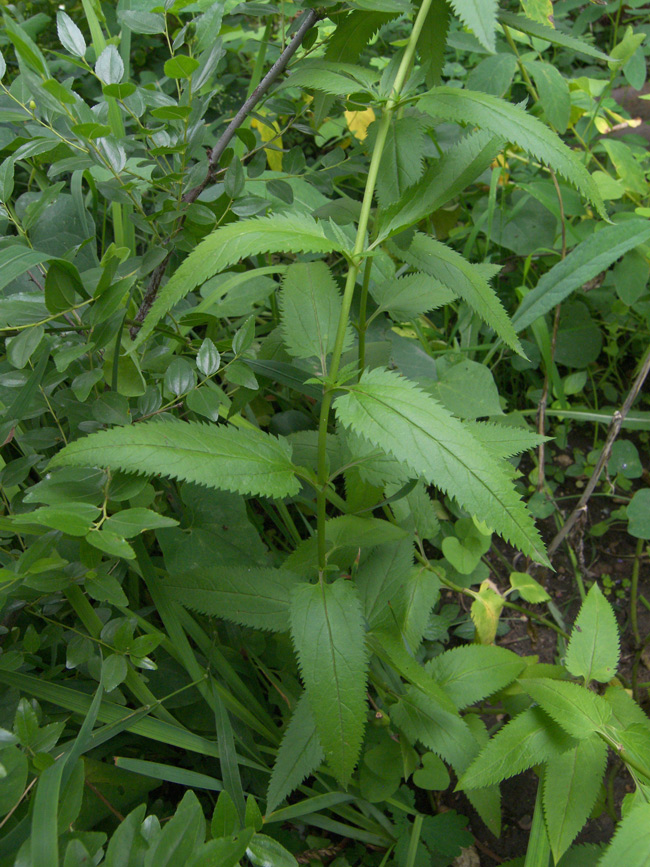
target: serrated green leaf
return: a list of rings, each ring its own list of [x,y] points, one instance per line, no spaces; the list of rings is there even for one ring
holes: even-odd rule
[[[435,88],[420,98],[418,106],[432,116],[444,120],[476,125],[517,145],[548,165],[576,187],[593,204],[605,219],[606,213],[601,196],[595,183],[583,164],[554,132],[520,106],[509,103],[498,97],[489,94],[445,86]]]
[[[441,529],[432,500],[425,484],[418,481],[410,491],[403,496],[404,487],[393,484],[387,484],[385,490],[386,496],[390,498],[395,497],[390,504],[393,514],[400,525],[408,529],[414,528],[420,539],[433,539]]]
[[[292,589],[301,581],[299,576],[285,569],[233,567],[229,566],[178,573],[166,577],[165,586],[170,596],[184,606],[209,616],[223,618],[252,628],[282,632],[289,629],[289,606]]]
[[[425,694],[415,687],[410,687],[407,691],[390,710],[391,719],[402,729],[411,741],[418,741],[452,765],[459,774],[477,752],[477,743],[468,726],[460,716],[453,714],[433,697]]]
[[[497,386],[492,373],[488,367],[465,357],[457,363],[447,366],[440,371],[438,380],[426,384],[427,391],[457,417],[466,420],[473,420],[480,417],[491,417],[503,415]]]
[[[411,319],[419,317],[422,313],[436,309],[455,300],[458,295],[428,274],[416,273],[371,286],[370,291],[374,299],[379,306],[379,311],[387,311],[394,319]]]
[[[314,89],[331,95],[346,96],[351,93],[361,90],[371,90],[376,82],[379,74],[374,70],[348,63],[325,60],[308,60],[302,62],[282,84],[280,88],[294,87]]]
[[[650,741],[647,724],[634,724],[621,731],[616,731],[617,742],[622,747],[621,758],[627,763],[630,768],[635,766],[635,777],[645,777],[646,785],[650,784]]]
[[[326,356],[333,351],[342,301],[338,287],[325,263],[317,261],[308,263],[296,263],[287,269],[279,299],[281,312],[281,328],[286,348],[292,356],[300,358],[319,357],[324,370]],[[348,326],[344,348],[348,348],[353,337]]]
[[[397,629],[411,652],[415,653],[420,646],[432,609],[439,599],[440,587],[440,582],[433,572],[421,566],[412,568],[406,580],[402,585],[391,606],[386,612],[382,627],[388,629]]]
[[[388,663],[407,681],[412,684],[428,698],[433,700],[438,708],[456,718],[457,710],[453,702],[445,692],[415,659],[411,653],[405,648],[403,638],[387,631],[378,631],[369,634],[368,641],[369,645],[376,655]]]
[[[526,60],[525,67],[534,80],[546,118],[561,134],[566,131],[570,119],[571,105],[571,98],[568,83],[559,70],[550,63]]]
[[[607,763],[607,745],[595,735],[580,742],[561,756],[549,759],[544,770],[543,783],[543,802],[547,831],[554,858],[556,863],[573,841],[587,820],[596,801]]]
[[[349,565],[359,552],[369,548],[401,540],[407,535],[406,531],[393,523],[377,518],[352,515],[344,515],[327,520],[325,527],[326,546],[328,562],[344,567]],[[317,540],[315,535],[302,541],[285,562],[285,566],[304,575],[312,575],[317,562],[318,556]]]
[[[495,32],[497,24],[497,10],[498,4],[497,0],[450,0],[453,10],[467,27],[472,30],[480,42],[490,51],[495,51]]]
[[[553,757],[558,757],[576,745],[575,741],[560,728],[541,708],[533,707],[520,714],[501,729],[490,740],[459,781],[459,788],[464,789],[480,788],[498,783]]]
[[[438,280],[447,288],[465,300],[470,307],[512,348],[520,355],[524,354],[511,322],[499,298],[483,275],[481,269],[469,262],[459,253],[443,243],[423,234],[418,233],[403,257],[408,263]]]
[[[650,836],[647,831],[650,826],[650,804],[641,804],[624,817],[618,825],[612,842],[598,862],[598,867],[646,867],[650,862]]]
[[[398,200],[406,190],[418,181],[422,174],[424,165],[425,128],[420,118],[407,115],[400,118],[393,119],[385,143],[380,164],[376,187],[376,194],[380,207],[385,208]]]
[[[303,693],[295,708],[280,745],[270,778],[267,796],[267,814],[271,812],[311,774],[320,766],[324,758],[324,753],[317,732],[313,716],[306,693]]]
[[[426,670],[447,693],[459,709],[469,706],[498,691],[513,681],[525,667],[525,662],[511,651],[495,646],[466,645],[444,652],[427,663]]]
[[[300,584],[294,592],[291,609],[291,630],[309,702],[327,762],[340,784],[347,785],[357,762],[365,728],[366,700],[365,695],[368,659],[366,649],[361,606],[356,589],[350,582],[340,579],[332,584]]]
[[[325,235],[322,226],[305,213],[291,216],[276,215],[237,222],[220,228],[205,238],[201,242],[183,262],[160,292],[143,324],[134,345],[139,346],[162,318],[187,294],[216,274],[246,257],[260,253],[275,252],[297,253],[302,252],[329,252],[342,250],[340,244]]]
[[[576,739],[583,739],[588,737],[594,732],[603,730],[611,715],[611,708],[604,698],[576,684],[547,678],[520,678],[519,682],[522,687],[543,709],[549,716],[569,734]]]
[[[552,27],[532,20],[527,17],[504,11],[499,11],[499,22],[527,34],[583,55],[604,61],[610,60],[609,56],[593,46],[564,32]]]
[[[552,0],[521,0],[521,4],[527,17],[546,26],[554,27],[553,16],[553,11]]]
[[[467,431],[460,422],[413,384],[392,371],[377,369],[363,374],[358,385],[348,387],[348,393],[336,399],[335,408],[340,422],[411,468],[415,476],[420,476],[455,498],[462,506],[540,562],[547,563],[543,547],[531,518],[513,488],[507,472]]]
[[[527,294],[512,319],[513,325],[518,332],[526,328],[538,318],[553,309],[573,292],[602,272],[626,252],[650,240],[650,223],[646,220],[634,219],[605,227],[582,241],[567,257],[556,264],[540,279],[535,288]]]
[[[160,420],[97,432],[76,441],[63,448],[51,461],[50,466],[108,466],[140,474],[157,474],[243,494],[255,494],[273,497],[281,497],[297,494],[299,487],[291,461],[291,449],[287,442],[260,431],[174,420]]]
[[[638,725],[645,727],[650,740],[650,719],[622,686],[616,681],[605,690],[604,697],[612,711],[611,723],[622,729]]]
[[[399,596],[401,586],[406,580],[413,566],[413,550],[411,538],[378,547],[371,551],[361,562],[355,579],[365,615],[371,629],[385,619],[386,612]]]
[[[468,135],[450,149],[428,169],[422,179],[404,194],[403,198],[379,214],[378,230],[378,241],[383,240],[419,221],[443,206],[479,177],[491,164],[501,149],[504,140],[488,132],[480,131]]]
[[[586,683],[594,680],[607,684],[616,674],[620,653],[617,621],[611,605],[603,595],[598,585],[594,583],[581,607],[572,631],[565,660],[566,669],[576,677],[583,677]]]
[[[446,0],[432,0],[417,45],[417,50],[421,65],[425,75],[425,80],[428,87],[436,85],[440,83],[443,68],[445,60],[445,51],[449,29],[450,17],[450,10]]]
[[[335,63],[353,63],[357,61],[363,49],[375,33],[386,23],[395,17],[395,13],[375,12],[369,12],[358,10],[353,10],[346,15],[336,16],[338,24],[334,33],[327,43],[325,54],[326,59]],[[316,123],[320,124],[327,117],[335,98],[323,92],[316,92],[313,103]]]
[[[492,454],[496,457],[507,458],[537,447],[542,442],[547,441],[551,438],[541,436],[531,430],[498,423],[467,421],[463,424],[475,438]]]

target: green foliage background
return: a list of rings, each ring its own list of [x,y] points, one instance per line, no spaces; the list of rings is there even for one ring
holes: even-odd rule
[[[636,607],[649,605],[638,580],[650,533],[646,459],[650,418],[645,394],[632,403],[596,494],[609,504],[565,552],[575,577],[576,623],[556,604],[557,577],[545,548],[567,517],[566,489],[596,472],[607,427],[648,364],[650,233],[646,129],[625,106],[645,86],[649,23],[641,0],[588,3],[571,0],[351,0],[319,4],[190,0],[3,4],[0,43],[0,403],[0,685],[0,865],[292,867],[307,860],[343,867],[446,867],[475,841],[466,817],[444,805],[456,785],[491,832],[501,833],[501,781],[534,768],[539,786],[528,848],[510,865],[646,865],[650,784],[650,729],[639,672],[646,639]],[[585,552],[621,528],[632,539],[628,585],[590,581]],[[498,645],[523,619],[557,638],[552,663]],[[585,823],[605,810],[619,823],[613,840],[586,847],[574,843]],[[225,142],[226,125],[261,83],[264,91]],[[620,808],[607,795],[620,771],[633,782]],[[292,44],[297,51],[267,86],[265,77]],[[621,623],[633,663],[620,670]]]

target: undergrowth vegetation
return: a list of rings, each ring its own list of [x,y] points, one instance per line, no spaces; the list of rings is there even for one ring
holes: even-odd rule
[[[650,365],[650,208],[644,92],[650,26],[644,0],[419,0],[358,0],[266,3],[255,0],[85,0],[2,4],[0,79],[0,444],[0,828],[0,865],[140,867],[295,867],[299,862],[351,867],[417,867],[483,864],[644,867],[650,860],[650,750],[647,568],[650,515],[647,458],[650,409],[643,387]],[[499,785],[520,775],[533,784],[528,841],[514,851],[498,850],[514,810]],[[609,832],[578,837],[604,814]]]

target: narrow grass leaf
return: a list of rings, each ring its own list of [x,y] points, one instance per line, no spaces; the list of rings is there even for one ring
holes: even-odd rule
[[[36,789],[32,814],[31,855],[33,864],[39,867],[58,867],[59,863],[58,850],[58,807],[62,776],[66,761],[63,757],[51,765],[40,775]]]
[[[208,775],[171,765],[150,761],[117,756],[113,758],[116,766],[128,771],[155,779],[191,788],[196,788],[214,791],[220,791],[224,788],[222,781]]]

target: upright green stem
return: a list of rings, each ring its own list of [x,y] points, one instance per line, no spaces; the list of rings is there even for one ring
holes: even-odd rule
[[[418,41],[428,13],[432,0],[422,0],[394,82],[392,92],[386,103],[378,128],[377,135],[366,182],[356,237],[346,281],[335,343],[329,371],[329,382],[325,387],[320,411],[318,449],[318,481],[320,486],[317,502],[317,526],[320,581],[322,581],[326,562],[325,527],[326,517],[326,500],[325,489],[328,483],[328,465],[326,449],[326,439],[335,381],[338,374],[348,320],[357,278],[366,246],[366,238],[376,183],[381,159],[395,109],[398,104],[401,92],[407,79]]]
[[[368,258],[365,265],[363,281],[360,298],[358,333],[358,347],[359,374],[360,376],[365,366],[366,333],[367,327],[367,303],[369,282],[372,265],[372,260]]]
[[[644,540],[638,538],[632,572],[630,594],[630,624],[635,644],[636,649],[641,648],[641,639],[638,624],[637,604],[638,602],[638,586],[640,567],[640,562],[643,552]]]
[[[542,798],[542,781],[540,777],[538,786],[533,818],[527,850],[526,854],[524,867],[548,867],[551,853],[549,841],[544,822]]]

